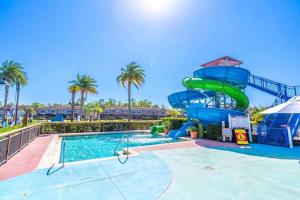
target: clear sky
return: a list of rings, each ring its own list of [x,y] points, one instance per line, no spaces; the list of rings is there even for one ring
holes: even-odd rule
[[[68,81],[74,79],[77,73],[85,73],[90,75],[98,81],[98,94],[88,100],[111,97],[126,101],[126,90],[116,84],[116,78],[121,68],[131,61],[137,61],[146,71],[146,85],[138,91],[133,90],[133,97],[137,99],[147,98],[155,103],[167,105],[167,96],[174,92],[184,90],[181,82],[184,77],[191,76],[193,71],[199,68],[200,64],[224,55],[228,55],[243,61],[243,66],[254,74],[292,85],[300,84],[300,0],[271,0],[267,1],[255,0],[248,1],[240,0],[87,0],[45,0],[41,1],[29,0],[0,0],[0,62],[12,59],[23,64],[29,76],[29,84],[21,92],[21,103],[29,103],[35,101],[45,103],[67,103],[71,96],[67,93]],[[252,105],[268,105],[273,102],[274,97],[247,87],[247,92]],[[0,90],[2,102],[4,91],[1,85]]]

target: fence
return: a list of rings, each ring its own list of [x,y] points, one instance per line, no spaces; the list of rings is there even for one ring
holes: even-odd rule
[[[41,124],[38,124],[19,129],[0,135],[0,166],[3,164],[7,162],[7,160],[19,152],[27,145],[40,135],[41,128]]]
[[[284,127],[285,128],[273,128],[267,129],[266,126],[261,126],[259,127],[258,128],[258,143],[265,144],[275,145],[282,146],[290,146],[290,142],[288,132],[288,128]]]

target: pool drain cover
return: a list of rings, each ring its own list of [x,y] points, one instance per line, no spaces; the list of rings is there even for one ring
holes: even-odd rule
[[[209,171],[214,171],[215,169],[215,168],[208,166],[203,167],[204,170]]]

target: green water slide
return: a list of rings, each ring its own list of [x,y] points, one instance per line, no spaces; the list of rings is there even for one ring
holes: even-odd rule
[[[249,105],[249,100],[248,98],[241,89],[230,84],[223,82],[215,80],[211,80],[198,78],[185,78],[183,81],[183,85],[188,88],[191,89],[199,89],[213,91],[218,92],[222,92],[227,95],[229,96],[236,101],[236,106],[238,110],[243,111],[247,109]]]
[[[164,130],[165,126],[163,125],[154,125],[156,126],[152,126],[151,129],[150,134],[153,134],[164,133]]]

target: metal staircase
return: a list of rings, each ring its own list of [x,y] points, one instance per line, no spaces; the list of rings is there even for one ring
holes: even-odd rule
[[[292,138],[296,136],[297,134],[300,123],[300,115],[298,114],[274,114],[272,115],[267,115],[264,120],[264,122],[259,125],[258,130],[258,142],[263,144],[267,144],[283,146],[290,146],[289,142],[288,131],[290,131],[291,137]]]
[[[300,94],[300,85],[296,86],[290,86],[274,81],[255,75],[251,74],[249,77],[248,84],[250,86],[257,89],[272,95],[275,96],[280,99],[280,103],[284,102],[291,98],[295,96],[299,96]]]
[[[296,135],[300,124],[300,114],[272,114],[264,116],[264,120],[258,127],[258,142],[263,144],[267,144],[285,146],[289,146],[289,135],[288,131],[290,131],[292,139]],[[272,105],[272,107],[285,102],[291,98],[295,96],[300,96],[300,86],[290,86],[274,81],[258,76],[251,74],[248,81],[248,85],[252,87],[277,97]]]

